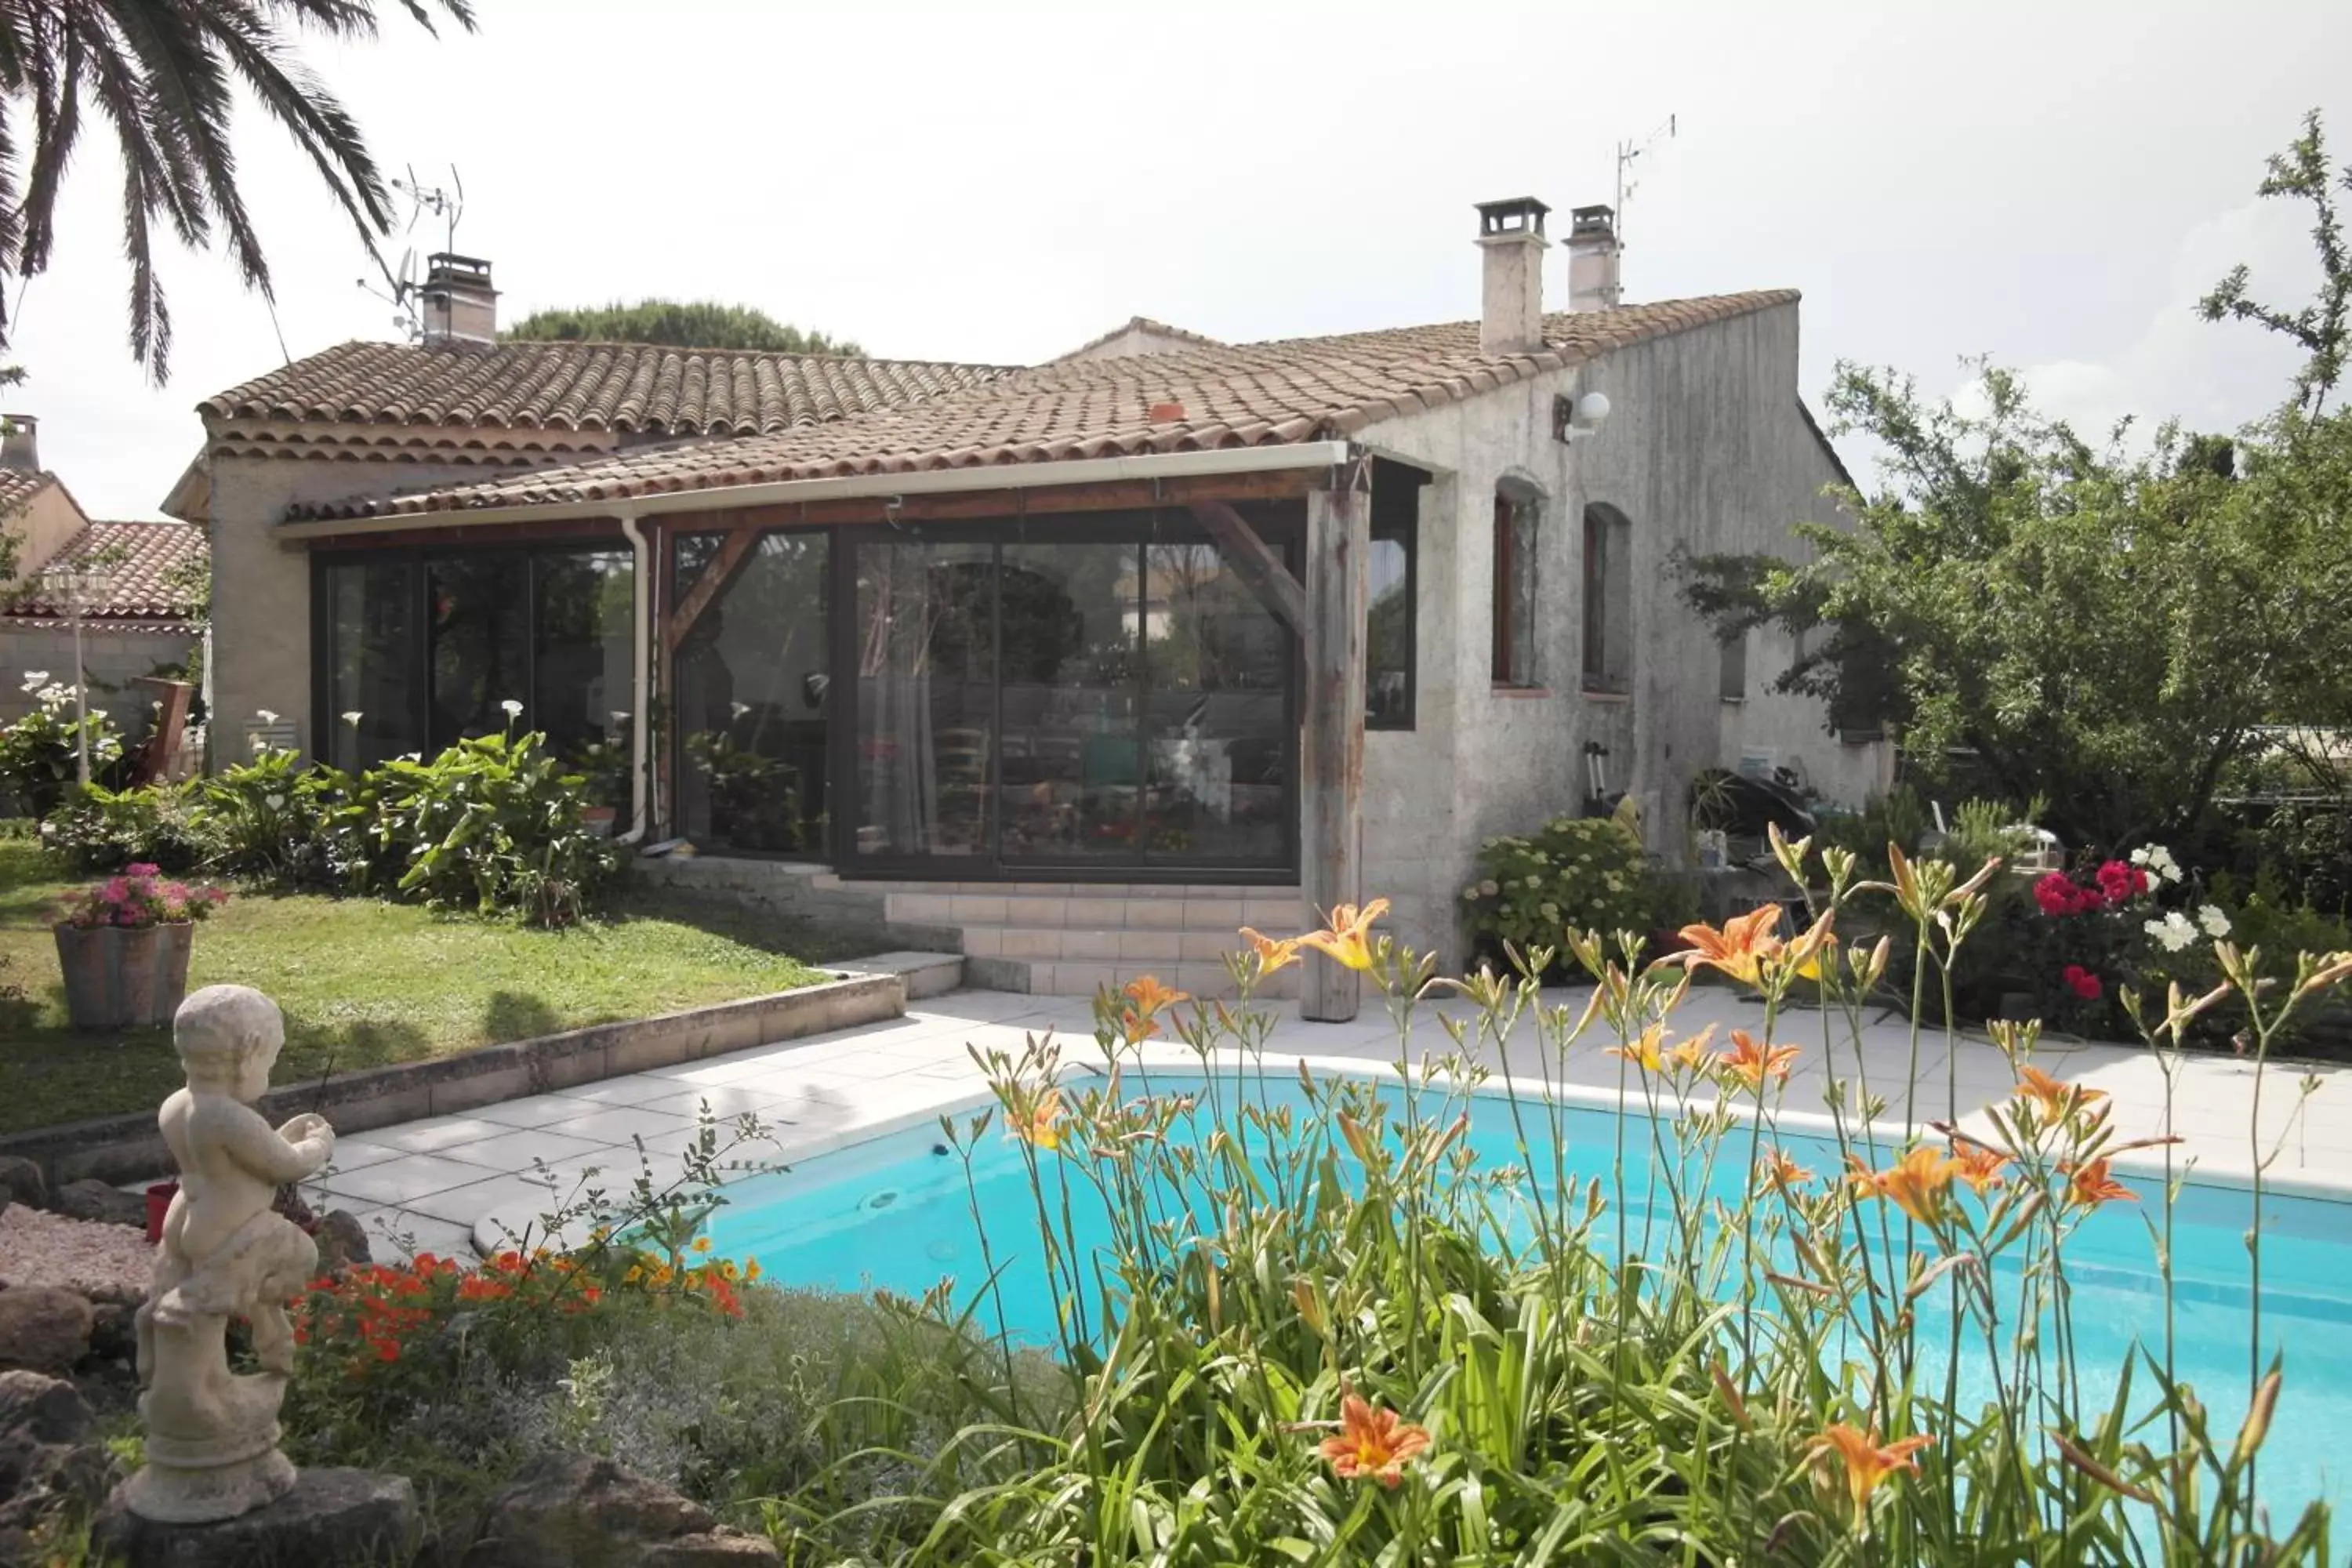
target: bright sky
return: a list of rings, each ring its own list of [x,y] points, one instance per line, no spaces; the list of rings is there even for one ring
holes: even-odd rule
[[[1468,318],[1478,305],[1472,202],[1532,192],[1559,208],[1611,197],[1613,144],[1679,117],[1679,134],[1644,157],[1626,218],[1629,300],[1794,285],[1805,290],[1803,391],[1817,401],[1838,358],[1896,364],[1948,391],[1967,353],[2027,367],[2054,410],[2096,426],[2129,412],[2228,429],[2277,402],[2295,357],[2250,328],[2200,324],[2189,306],[2235,260],[2254,266],[2258,292],[2300,303],[2312,271],[2299,209],[2253,197],[2263,163],[2312,106],[2327,113],[2337,164],[2352,158],[2352,6],[2313,0],[2218,7],[2178,4],[1560,5],[1515,12],[1450,4],[1386,9],[1092,5],[1046,13],[677,3],[649,6],[480,0],[481,33],[429,39],[388,1],[382,41],[308,53],[357,113],[385,167],[446,184],[454,162],[467,196],[457,248],[493,259],[502,313],[654,294],[745,302],[897,357],[1032,363],[1140,313],[1233,341]],[[169,386],[151,388],[128,359],[116,164],[93,123],[72,175],[54,269],[29,285],[8,352],[32,377],[0,401],[41,418],[42,456],[96,516],[149,517],[200,444],[194,402],[281,363],[269,311],[219,256],[174,256],[163,268],[177,329]],[[346,339],[392,337],[389,307],[353,285],[372,268],[351,229],[269,121],[249,113],[239,126],[247,187],[277,272],[277,324],[295,357]],[[1553,250],[1547,297],[1565,302],[1565,252]],[[430,218],[412,237],[420,255],[442,241]]]

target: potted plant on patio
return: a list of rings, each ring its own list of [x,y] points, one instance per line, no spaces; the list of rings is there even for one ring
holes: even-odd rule
[[[194,926],[227,898],[217,887],[195,888],[163,878],[156,865],[142,863],[66,899],[59,908],[54,931],[71,1022],[76,1028],[92,1030],[168,1026],[184,995]]]

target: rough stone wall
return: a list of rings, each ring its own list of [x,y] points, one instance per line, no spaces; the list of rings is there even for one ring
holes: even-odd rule
[[[1785,641],[1759,633],[1748,644],[1747,700],[1727,704],[1720,696],[1721,650],[1706,624],[1682,603],[1675,553],[1792,549],[1791,525],[1838,517],[1822,491],[1837,472],[1801,411],[1797,376],[1798,312],[1793,304],[1614,352],[1598,362],[1368,427],[1360,437],[1377,450],[1440,475],[1423,493],[1417,729],[1368,735],[1364,891],[1391,898],[1400,935],[1452,961],[1464,954],[1460,897],[1484,838],[1528,830],[1581,804],[1588,740],[1607,747],[1607,784],[1641,800],[1651,848],[1676,865],[1689,857],[1685,792],[1695,771],[1737,764],[1744,748],[1769,749],[1833,798],[1857,805],[1885,768],[1882,747],[1850,747],[1826,731],[1820,705],[1763,690],[1788,661]],[[1500,691],[1491,683],[1493,495],[1507,477],[1543,497],[1538,551],[1537,689]],[[1612,505],[1631,521],[1631,688],[1624,695],[1587,695],[1581,689],[1583,510],[1594,502]],[[1552,398],[1599,390],[1611,399],[1612,414],[1598,433],[1570,447],[1551,437]]]

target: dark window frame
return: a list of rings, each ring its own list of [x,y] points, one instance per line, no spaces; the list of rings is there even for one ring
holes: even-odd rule
[[[1542,689],[1539,640],[1535,617],[1540,600],[1540,558],[1543,526],[1543,499],[1539,491],[1505,480],[1495,490],[1491,571],[1493,634],[1490,661],[1490,680],[1496,689],[1531,690]],[[1519,548],[1520,524],[1525,519],[1528,538],[1524,551]],[[1524,668],[1518,658],[1523,646],[1526,656]]]
[[[432,756],[432,664],[430,561],[458,557],[518,559],[523,562],[526,585],[522,639],[524,664],[519,697],[529,705],[537,702],[540,644],[537,561],[543,556],[619,552],[635,556],[626,540],[616,531],[551,540],[456,545],[405,544],[374,548],[322,549],[312,552],[310,559],[311,728],[308,752],[315,762],[331,763],[332,724],[340,722],[331,689],[335,637],[329,574],[337,567],[397,564],[404,571],[411,614],[404,727],[419,755]],[[532,723],[535,718],[527,705],[523,722]]]
[[[1417,728],[1417,694],[1420,644],[1418,634],[1418,527],[1421,488],[1431,482],[1433,476],[1423,470],[1383,458],[1374,459],[1370,537],[1375,543],[1391,540],[1400,544],[1404,555],[1402,653],[1404,679],[1402,700],[1388,716],[1375,717],[1370,700],[1370,682],[1374,673],[1367,647],[1366,728],[1368,731],[1411,731]]]
[[[1604,502],[1592,502],[1583,509],[1580,689],[1588,695],[1622,698],[1631,693],[1633,658],[1631,557],[1633,524],[1624,513]],[[1616,624],[1621,615],[1627,624]]]

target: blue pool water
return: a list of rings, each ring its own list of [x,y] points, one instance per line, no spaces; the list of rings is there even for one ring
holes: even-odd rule
[[[1057,1301],[1043,1265],[1024,1151],[992,1126],[966,1167],[944,1150],[937,1122],[929,1122],[731,1184],[709,1227],[716,1251],[741,1261],[755,1258],[776,1283],[841,1291],[884,1289],[914,1299],[950,1279],[956,1309],[975,1305],[980,1326],[1038,1346],[1056,1344]],[[2327,1498],[2340,1521],[2352,1504],[2352,1203],[2272,1194],[2263,1200],[2263,1353],[2284,1353],[2284,1391],[2261,1460],[2261,1491],[2283,1519],[2315,1497]],[[2174,1206],[2175,1366],[2209,1409],[2216,1437],[2225,1447],[2246,1410],[2250,1302],[2246,1246],[2252,1196],[2240,1188],[2188,1185]],[[2164,1307],[2147,1220],[2162,1212],[2156,1184],[2127,1180],[2144,1201],[2110,1204],[2084,1222],[2067,1251],[2076,1349],[2086,1401],[2108,1392],[2137,1342],[2161,1348]],[[1620,1121],[1612,1110],[1570,1106],[1560,1112],[1570,1183],[1600,1179],[1611,1194]],[[1643,1213],[1672,1214],[1663,1187],[1653,1190],[1651,1121],[1625,1118],[1625,1205],[1637,1248]],[[1467,1143],[1484,1165],[1523,1164],[1509,1102],[1492,1093],[1473,1096]],[[1304,1112],[1307,1103],[1295,1078],[1221,1079],[1221,1093]],[[1832,1140],[1783,1131],[1772,1141],[1813,1172],[1827,1174],[1842,1163]],[[1082,1243],[1106,1243],[1110,1228],[1088,1185],[1069,1182],[1073,1226]],[[1714,1169],[1714,1194],[1736,1202],[1744,1176],[1745,1131]],[[1988,1368],[1964,1361],[1960,1385],[1965,1408],[1993,1397]],[[1200,1073],[1152,1074],[1152,1094],[1200,1093],[1209,1087]],[[975,1208],[986,1220],[989,1249],[1002,1277],[987,1300]],[[1553,1169],[1550,1132],[1529,1118],[1537,1170]],[[1593,1240],[1612,1245],[1615,1225],[1604,1219]],[[2135,1405],[2146,1408],[2147,1379],[2135,1375]],[[1935,1325],[1923,1323],[1922,1345],[1943,1342]],[[1211,1126],[1204,1110],[1194,1130],[1204,1138]]]

